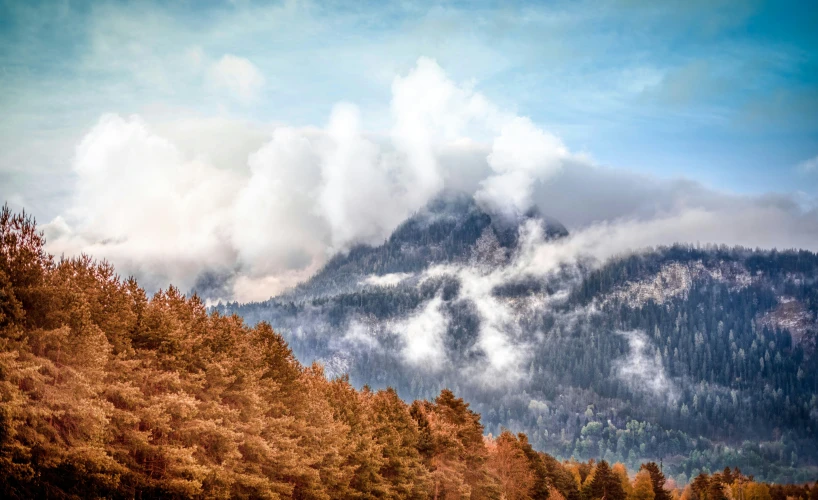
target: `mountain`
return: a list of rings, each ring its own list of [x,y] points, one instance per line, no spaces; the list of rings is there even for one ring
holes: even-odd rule
[[[444,193],[434,199],[425,207],[401,224],[383,244],[378,246],[359,245],[334,257],[312,278],[279,298],[297,300],[360,290],[368,277],[378,276],[382,278],[381,283],[424,270],[434,264],[466,262],[471,255],[474,245],[488,227],[497,236],[499,245],[506,249],[513,249],[517,244],[519,225],[526,221],[538,221],[547,238],[554,239],[567,236],[568,232],[558,221],[540,215],[537,209],[533,209],[521,214],[491,215],[477,205],[471,196],[460,193]]]
[[[431,398],[447,387],[464,396],[482,416],[486,430],[499,435],[503,428],[526,432],[534,447],[562,458],[603,458],[636,467],[645,460],[661,461],[666,471],[682,484],[702,472],[737,464],[746,472],[771,481],[804,481],[818,472],[818,321],[818,255],[805,251],[766,251],[742,248],[674,246],[641,250],[600,262],[575,249],[565,227],[534,210],[521,214],[491,214],[466,196],[448,195],[438,198],[398,227],[381,246],[359,246],[335,257],[310,280],[287,293],[260,303],[219,305],[221,314],[237,313],[252,325],[265,320],[284,336],[301,362],[320,361],[329,376],[347,374],[355,386],[392,387],[406,400]]]

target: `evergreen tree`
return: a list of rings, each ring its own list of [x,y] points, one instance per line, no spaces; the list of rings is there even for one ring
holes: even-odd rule
[[[659,467],[655,462],[649,462],[640,466],[640,470],[644,470],[649,474],[654,493],[655,500],[671,500],[670,494],[665,488],[666,479]]]
[[[594,467],[592,475],[583,487],[583,494],[587,500],[597,500],[601,499],[610,500],[625,500],[626,496],[621,484],[620,478],[612,471],[607,461],[602,460]]]
[[[632,488],[632,493],[628,496],[628,500],[654,500],[655,496],[653,484],[651,477],[648,471],[642,469],[637,474],[634,480]]]

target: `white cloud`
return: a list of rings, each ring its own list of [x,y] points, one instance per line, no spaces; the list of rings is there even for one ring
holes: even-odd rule
[[[385,287],[394,286],[412,276],[410,273],[390,273],[382,275],[369,275],[362,283],[370,285]]]
[[[406,217],[420,208],[443,187],[444,172],[438,158],[438,129],[452,115],[457,119],[444,126],[455,139],[461,136],[461,115],[472,113],[473,103],[482,99],[449,81],[434,62],[422,59],[408,77],[395,79],[393,105],[395,128],[388,140],[365,135],[357,106],[342,102],[332,110],[326,129],[279,127],[259,147],[258,130],[228,121],[195,122],[178,121],[153,127],[139,117],[103,116],[78,146],[73,168],[77,183],[71,205],[49,228],[51,250],[58,253],[86,252],[112,261],[125,273],[138,275],[149,290],[173,283],[185,290],[197,285],[200,276],[221,276],[229,283],[218,286],[219,292],[244,300],[261,299],[281,291],[315,270],[328,256],[358,243],[379,243]],[[419,114],[410,104],[418,95],[438,92],[446,110],[428,108]],[[249,68],[238,59],[225,57],[215,66],[222,69]],[[239,77],[237,88],[241,93],[248,89]],[[449,101],[452,94],[471,97]]]
[[[666,401],[675,401],[677,397],[677,390],[675,386],[665,373],[661,357],[654,354],[649,341],[643,332],[635,331],[617,332],[628,340],[630,351],[625,358],[616,362],[615,367],[618,376],[636,390],[648,393]]]
[[[261,71],[248,59],[229,54],[225,54],[217,61],[211,64],[208,73],[209,80],[217,89],[226,90],[239,101],[248,104],[257,100],[265,83],[265,79]]]
[[[470,300],[474,303],[480,318],[480,323],[477,346],[485,355],[489,365],[479,368],[475,374],[484,384],[493,385],[518,380],[522,372],[520,368],[527,357],[526,346],[515,338],[519,333],[519,328],[516,322],[516,318],[507,304],[495,297],[492,292],[495,286],[503,281],[503,276],[496,272],[486,276],[470,268],[461,268],[456,273],[462,284],[459,296]]]
[[[283,126],[274,131],[271,139],[258,150],[250,154],[247,162],[250,170],[241,190],[231,206],[232,218],[230,238],[238,253],[238,260],[243,270],[257,278],[271,274],[278,275],[289,269],[310,268],[314,262],[323,262],[329,231],[324,220],[313,213],[316,186],[322,181],[317,150],[321,145],[308,132]]]
[[[392,133],[396,148],[408,157],[411,177],[407,183],[422,198],[440,189],[442,181],[436,154],[445,143],[450,146],[484,140],[493,142],[486,160],[494,175],[483,180],[481,190],[477,193],[478,200],[494,209],[521,212],[530,207],[532,190],[535,182],[549,178],[561,168],[563,159],[571,156],[559,138],[539,128],[529,119],[502,110],[478,92],[474,91],[471,84],[457,85],[449,79],[435,61],[427,58],[420,58],[415,68],[405,77],[397,77],[392,85],[393,94],[392,109],[395,121]]]
[[[343,341],[347,344],[357,348],[363,348],[369,350],[376,349],[379,345],[377,335],[377,330],[363,322],[354,320],[350,324],[344,334]]]
[[[172,143],[152,133],[147,124],[137,117],[125,119],[115,115],[105,115],[77,147],[74,170],[78,178],[72,204],[65,216],[44,228],[49,238],[49,250],[55,253],[75,254],[83,251],[118,264],[120,273],[138,275],[149,288],[168,285],[168,280],[182,287],[190,287],[202,267],[222,267],[234,259],[233,251],[218,236],[229,228],[229,208],[242,180],[234,172],[217,169],[205,163],[184,157]]]
[[[540,244],[537,236],[531,236],[532,243],[526,247],[528,251],[518,264],[535,273],[539,269],[544,272],[570,262],[580,255],[592,257],[602,262],[613,256],[624,254],[651,246],[670,245],[677,243],[713,243],[731,246],[739,245],[751,248],[800,248],[818,250],[818,214],[745,200],[721,208],[684,208],[673,213],[661,214],[649,219],[624,219],[602,222],[574,232],[569,237],[552,244]]]
[[[442,299],[438,296],[428,302],[416,313],[393,325],[392,330],[402,338],[404,345],[402,352],[404,359],[408,362],[432,370],[437,370],[443,367],[446,361],[446,356],[443,341],[448,321],[441,309],[443,303]]]
[[[392,100],[391,104],[393,119],[392,137],[396,150],[407,158],[409,168],[401,176],[404,184],[408,189],[407,194],[416,206],[420,200],[427,199],[443,187],[443,181],[435,153],[436,147],[460,139],[469,131],[479,132],[486,119],[495,113],[494,108],[480,95],[463,86],[459,86],[449,79],[435,61],[427,58],[420,58],[415,66],[406,77],[396,77],[392,85]]]
[[[395,195],[393,183],[389,176],[389,157],[377,146],[362,136],[359,111],[353,104],[341,103],[333,109],[327,129],[330,147],[321,153],[321,165],[322,181],[318,191],[316,210],[328,221],[332,231],[332,246],[337,249],[343,249],[355,242],[375,242],[400,222],[405,215],[402,199]]]
[[[445,185],[473,192],[483,204],[501,210],[520,211],[534,203],[569,226],[573,235],[555,244],[545,245],[532,233],[529,244],[514,264],[516,272],[543,273],[584,253],[599,259],[649,245],[702,241],[751,246],[818,248],[818,214],[814,200],[795,200],[786,196],[752,197],[722,194],[690,181],[664,181],[596,166],[570,153],[560,140],[523,117],[504,112],[470,87],[453,83],[433,60],[420,59],[413,70],[392,82],[392,132],[386,137],[366,133],[358,107],[344,102],[333,108],[325,129],[280,126],[272,129],[228,119],[180,120],[150,124],[142,118],[104,115],[78,145],[73,163],[75,182],[71,205],[46,227],[50,252],[72,254],[83,252],[112,261],[123,274],[134,274],[150,291],[174,283],[185,291],[206,281],[215,286],[212,298],[260,300],[280,292],[317,271],[329,256],[358,243],[381,243],[400,222],[420,208]],[[498,338],[488,329],[480,342],[492,351],[494,366],[517,362],[514,338]],[[484,301],[481,311],[501,330],[505,321],[481,283],[469,292]]]
[[[502,126],[500,134],[494,141],[491,152],[488,157],[488,162],[495,174],[483,181],[480,189],[476,195],[476,199],[504,212],[523,212],[532,205],[531,195],[536,181],[546,179],[554,175],[562,166],[562,159],[568,157],[568,151],[559,138],[536,127],[529,119],[517,117]]]
[[[483,269],[471,266],[445,265],[431,267],[425,274],[425,278],[447,275],[456,277],[461,284],[457,299],[470,301],[474,306],[480,321],[474,348],[482,361],[471,362],[467,368],[468,378],[486,387],[497,387],[517,383],[523,380],[525,363],[530,359],[531,350],[527,340],[522,337],[523,333],[518,323],[519,317],[505,300],[497,297],[492,293],[496,286],[503,284],[526,273],[513,265]],[[439,348],[444,355],[442,343]]]

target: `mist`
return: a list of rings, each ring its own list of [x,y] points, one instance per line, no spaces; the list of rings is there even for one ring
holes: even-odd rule
[[[661,355],[654,356],[651,345],[644,332],[636,331],[622,331],[617,332],[628,340],[630,351],[625,358],[616,361],[616,375],[625,381],[629,386],[633,390],[649,394],[657,398],[670,402],[675,402],[678,390],[674,382],[666,375],[663,365]]]

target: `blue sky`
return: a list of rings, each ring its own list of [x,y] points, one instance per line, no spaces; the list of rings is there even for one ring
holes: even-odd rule
[[[83,1],[0,2],[0,197],[58,228],[67,248],[99,254],[130,271],[151,267],[138,260],[151,240],[157,248],[171,246],[160,234],[145,232],[138,217],[143,199],[160,196],[149,187],[162,184],[179,208],[179,227],[192,226],[203,251],[185,256],[191,267],[247,268],[251,279],[279,279],[282,272],[299,271],[287,284],[310,273],[342,242],[377,240],[427,198],[406,199],[399,209],[370,224],[371,207],[360,206],[332,172],[338,164],[343,176],[393,175],[385,149],[364,174],[349,167],[350,158],[324,155],[316,130],[364,155],[374,147],[356,135],[359,127],[367,137],[394,137],[396,122],[412,118],[412,104],[397,117],[394,105],[401,81],[433,79],[437,89],[463,98],[454,117],[425,108],[423,118],[436,127],[411,140],[468,124],[473,97],[492,103],[487,109],[530,119],[520,130],[550,144],[552,157],[564,149],[590,165],[525,173],[515,180],[552,179],[550,188],[533,198],[571,225],[582,226],[605,220],[643,217],[650,211],[706,210],[714,219],[726,205],[733,215],[766,206],[791,222],[758,244],[818,246],[818,15],[818,3],[806,1],[710,0],[663,2],[636,0],[526,2],[208,1],[147,2]],[[286,212],[289,232],[305,236],[292,248],[280,248],[280,267],[230,260],[249,251],[233,233],[228,244],[210,222],[220,210],[240,213],[259,171],[273,192],[283,182],[303,183],[302,198],[268,213]],[[468,137],[476,146],[450,161],[466,167],[434,166],[428,179],[430,193],[439,177],[476,189],[491,171],[485,161],[497,136],[478,131]],[[106,206],[111,176],[125,174],[119,164],[154,175],[145,190]],[[135,215],[124,229],[99,215],[129,204]],[[230,201],[187,207],[192,191]],[[229,194],[216,192],[200,172],[207,172],[232,186]],[[278,156],[309,141],[313,157]],[[199,257],[223,251],[219,266]],[[128,241],[132,249],[113,249],[106,241]],[[156,266],[157,283],[175,277]],[[395,147],[412,157],[412,150],[398,138]],[[393,188],[370,191],[391,200]],[[257,255],[268,255],[272,247],[254,248]],[[732,242],[756,244],[736,234]],[[211,214],[191,222],[191,213]],[[688,231],[684,236],[694,242],[700,237]],[[422,175],[417,165],[404,171]],[[276,137],[277,126],[291,131]],[[722,233],[713,225],[710,240]]]
[[[104,113],[185,113],[205,116],[224,115],[255,121],[321,125],[336,101],[351,101],[361,107],[367,129],[385,126],[392,77],[407,72],[421,55],[435,59],[454,81],[471,82],[480,92],[562,137],[570,149],[585,152],[602,164],[670,177],[685,176],[721,189],[740,192],[815,190],[815,176],[796,166],[818,155],[818,29],[818,5],[813,2],[718,1],[662,2],[626,0],[605,2],[441,2],[287,2],[274,4],[249,2],[4,2],[0,10],[2,132],[7,150],[0,165],[5,177],[18,170],[60,169],[59,161],[43,150],[66,149]],[[227,99],[205,83],[192,66],[191,57],[216,58],[228,53],[252,61],[265,81],[251,103]]]

